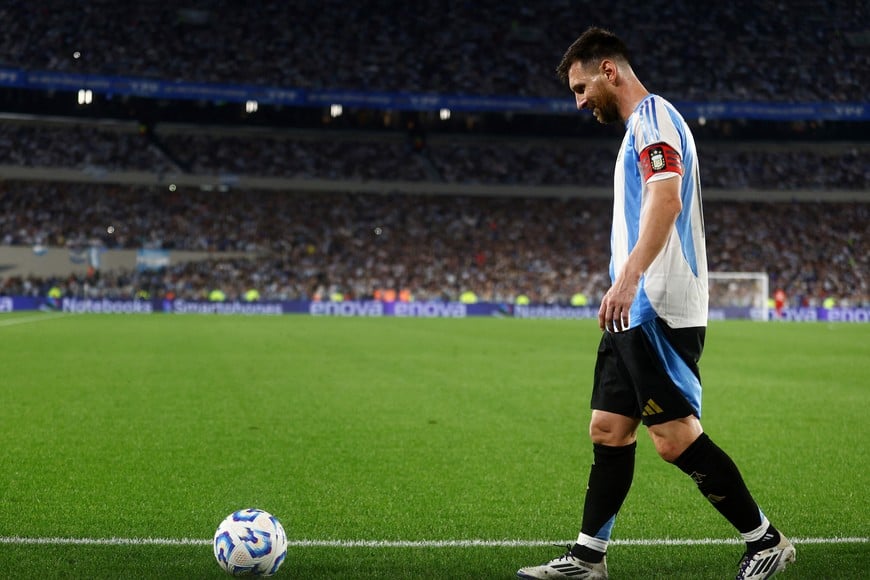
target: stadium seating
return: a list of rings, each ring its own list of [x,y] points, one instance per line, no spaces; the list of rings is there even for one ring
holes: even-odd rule
[[[402,132],[385,135],[360,132],[341,136],[282,131],[272,131],[185,129],[156,127],[150,136],[134,125],[97,125],[84,123],[0,123],[0,160],[28,167],[54,167],[114,171],[182,172],[211,175],[228,174],[301,179],[436,182],[464,185],[472,184],[605,187],[611,186],[615,140],[519,138],[510,136],[486,139],[457,136],[432,136],[424,149],[415,149]],[[700,155],[704,189],[753,190],[864,190],[870,182],[870,147],[857,144],[803,142],[786,145],[749,141],[727,145],[715,141],[701,142]]]
[[[0,242],[7,245],[96,245],[111,249],[145,247],[212,252],[212,261],[176,264],[164,272],[99,272],[95,279],[81,274],[51,280],[11,276],[2,281],[3,294],[46,292],[47,284],[61,284],[68,294],[132,295],[141,288],[156,296],[168,293],[189,298],[203,298],[209,290],[220,286],[232,300],[251,287],[259,288],[262,300],[325,298],[338,291],[346,297],[371,297],[376,288],[409,288],[416,300],[455,299],[470,288],[480,299],[511,302],[521,293],[540,303],[565,303],[579,290],[596,302],[608,287],[607,273],[610,203],[607,199],[518,198],[236,191],[226,194],[179,188],[174,193],[157,187],[7,181],[0,186]],[[705,210],[710,270],[765,271],[797,301],[816,304],[828,295],[860,305],[868,301],[866,273],[870,261],[865,232],[870,213],[866,203],[785,203],[708,201]],[[224,257],[228,251],[245,251],[245,257]]]
[[[34,294],[58,283],[68,295],[133,296],[139,291],[196,298],[219,285],[232,299],[255,285],[264,299],[371,296],[377,288],[409,288],[416,299],[452,299],[469,288],[484,300],[511,301],[521,293],[540,303],[566,303],[577,290],[596,300],[607,288],[608,193],[617,138],[534,138],[517,134],[415,134],[402,127],[345,133],[172,125],[157,117],[139,123],[133,106],[129,117],[121,123],[17,118],[0,121],[0,165],[34,170],[21,182],[7,174],[0,186],[0,243],[13,246],[98,246],[110,249],[156,248],[210,252],[212,261],[180,263],[163,272],[103,271],[54,279],[19,275],[0,278],[0,292]],[[0,42],[0,67],[185,81],[323,89],[533,97],[569,97],[553,75],[563,51],[589,23],[607,26],[630,41],[635,67],[655,92],[676,101],[863,103],[870,80],[870,9],[850,0],[778,2],[678,3],[654,0],[640,4],[559,0],[544,3],[486,0],[471,3],[341,2],[337,0],[253,3],[218,0],[185,4],[127,4],[98,0],[79,5],[80,17],[72,18],[61,0],[9,3],[0,10],[6,28]],[[699,136],[701,161],[711,270],[765,270],[798,301],[815,304],[826,296],[867,304],[867,201],[824,203],[833,192],[865,192],[870,182],[870,149],[863,143],[799,140],[787,143],[730,140],[729,126],[691,121]],[[277,180],[270,190],[230,186],[229,192],[119,184],[105,175],[120,172],[151,176],[218,176],[231,184],[238,176]],[[535,195],[512,197],[471,196],[477,186],[535,190]],[[816,201],[770,203],[727,199],[754,199],[772,192]],[[408,195],[402,184],[438,185],[446,195]],[[317,180],[321,193],[281,186]],[[72,183],[56,176],[68,170],[89,183]],[[576,187],[594,191],[577,197],[562,195]],[[360,193],[352,184],[375,184]]]
[[[0,42],[0,66],[43,70],[224,83],[251,83],[285,87],[427,92],[483,95],[562,96],[566,90],[557,83],[553,72],[565,48],[590,24],[606,25],[630,41],[636,66],[645,78],[655,81],[655,90],[669,98],[700,101],[864,101],[870,81],[866,35],[870,10],[863,3],[847,0],[786,2],[740,0],[724,3],[648,1],[641,3],[604,3],[579,0],[532,3],[498,0],[458,3],[387,1],[349,4],[340,0],[307,0],[295,2],[242,3],[225,0],[179,5],[98,1],[82,4],[80,17],[70,18],[63,0],[6,3],[1,12],[6,30]]]

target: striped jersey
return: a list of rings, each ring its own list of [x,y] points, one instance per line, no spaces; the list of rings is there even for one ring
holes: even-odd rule
[[[680,191],[682,209],[663,249],[646,270],[640,281],[637,293],[630,310],[630,327],[636,327],[659,316],[672,328],[706,326],[708,306],[707,264],[698,162],[694,140],[688,125],[672,104],[659,96],[650,94],[640,102],[626,122],[626,132],[617,160],[614,177],[614,205],[611,250],[610,276],[614,283],[638,239],[642,214],[648,209],[647,185],[653,181],[675,177],[681,180]]]

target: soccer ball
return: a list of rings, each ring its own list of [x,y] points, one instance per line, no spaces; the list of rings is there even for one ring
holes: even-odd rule
[[[223,520],[215,532],[213,543],[213,551],[218,564],[228,573],[234,576],[252,575],[263,576],[271,576],[276,573],[286,557],[287,541],[285,532],[279,521],[269,513],[263,510],[250,508],[236,511]]]

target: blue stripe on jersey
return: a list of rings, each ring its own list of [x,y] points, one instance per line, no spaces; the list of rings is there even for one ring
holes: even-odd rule
[[[699,419],[701,416],[701,398],[702,388],[698,378],[676,351],[667,339],[656,320],[652,320],[642,323],[642,328],[645,335],[653,347],[664,367],[668,375],[693,408]]]
[[[644,139],[647,144],[651,143],[653,137],[650,124],[647,120],[649,116],[649,108],[650,100],[646,99],[643,103],[638,112],[638,122],[641,126],[644,135]]]
[[[644,102],[639,111],[639,117],[638,121],[642,128],[645,140],[648,144],[652,138],[652,132],[651,134],[650,124],[646,121],[648,116],[649,108],[649,101],[644,101]]]
[[[697,185],[693,179],[691,170],[695,162],[695,152],[689,145],[684,131],[680,130],[681,147],[683,159],[684,177],[681,184],[681,198],[683,209],[677,218],[675,226],[681,243],[682,252],[693,274],[697,277],[698,273],[697,258],[692,227],[692,209],[694,203],[698,203],[696,189]],[[679,114],[674,108],[667,106],[667,110],[675,127],[680,129],[684,126]]]
[[[655,105],[655,97],[649,99],[649,107],[651,111],[652,115],[652,125],[654,133],[652,143],[659,142],[661,141],[661,137],[658,124],[657,115],[657,108]]]
[[[623,162],[625,179],[624,194],[624,218],[626,222],[628,237],[628,252],[633,249],[638,241],[643,187],[639,168],[634,135],[631,134]],[[614,216],[615,220],[619,216]]]
[[[642,122],[642,118],[644,117],[646,102],[642,102],[641,105],[637,109],[638,119],[637,123],[640,124],[643,135],[643,139],[648,142],[649,136],[648,130],[646,124]]]
[[[650,301],[643,286],[643,276],[638,286],[638,290],[634,300],[630,308],[630,326],[634,327],[656,318],[657,314]]]
[[[625,177],[624,196],[624,218],[626,222],[628,251],[631,252],[635,247],[639,238],[641,206],[643,199],[643,179],[638,166],[638,150],[644,148],[637,145],[634,131],[630,133],[628,142],[623,161],[623,168]],[[657,315],[643,288],[643,279],[640,280],[638,292],[630,308],[630,323],[632,327],[655,318]],[[649,144],[655,142],[659,138],[657,119],[654,114],[653,99],[648,97],[642,104],[639,110],[638,119],[644,140]],[[614,270],[611,259],[611,281],[615,282]]]

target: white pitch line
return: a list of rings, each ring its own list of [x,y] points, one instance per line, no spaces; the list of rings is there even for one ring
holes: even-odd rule
[[[29,316],[17,318],[0,319],[0,327],[6,327],[21,324],[50,320],[54,320],[68,316],[63,313],[46,314],[48,313],[34,316]]]
[[[203,545],[212,544],[211,540],[185,538],[178,539],[168,538],[78,538],[50,537],[24,537],[13,536],[9,537],[0,537],[0,544],[21,545],[96,545],[117,546],[140,545],[179,546],[194,545]]]
[[[455,540],[320,540],[292,540],[288,541],[288,547],[375,548],[461,548],[484,547],[511,547],[520,548],[567,545],[571,541],[519,540],[489,540],[477,539]],[[16,536],[0,537],[0,544],[19,545],[95,545],[118,546],[143,545],[175,546],[210,545],[213,540],[186,538],[73,538],[51,537],[33,538]],[[693,539],[664,538],[660,539],[627,539],[610,541],[612,545],[625,546],[681,546],[742,544],[742,540],[733,538],[723,539],[713,538]],[[795,544],[846,544],[867,543],[870,539],[866,537],[840,537],[818,538],[789,538]]]
[[[305,547],[325,547],[348,548],[356,547],[371,548],[418,548],[521,547],[563,546],[574,542],[570,541],[522,540],[493,540],[472,539],[468,540],[443,540],[421,541],[400,540],[396,541],[383,540],[379,541],[365,540],[288,540],[288,546]],[[741,539],[718,539],[714,538],[692,539],[665,538],[663,539],[635,539],[611,540],[610,545],[635,546],[678,546],[743,544]],[[809,544],[867,543],[870,539],[859,537],[841,538],[789,538],[793,543]]]

